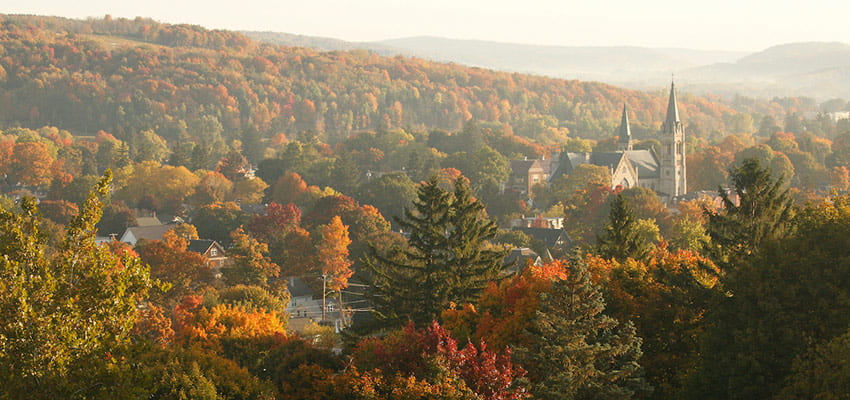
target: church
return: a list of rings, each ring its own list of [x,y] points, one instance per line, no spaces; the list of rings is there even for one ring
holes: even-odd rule
[[[611,187],[631,188],[636,187],[646,187],[656,192],[664,202],[669,202],[687,192],[685,150],[685,138],[684,127],[680,119],[675,90],[675,85],[671,84],[667,114],[660,131],[661,149],[637,150],[633,149],[633,140],[630,129],[627,106],[624,104],[620,125],[617,131],[618,138],[617,151],[580,153],[565,152],[561,154],[557,169],[551,178],[570,173],[580,164],[590,164],[608,168],[611,176]]]

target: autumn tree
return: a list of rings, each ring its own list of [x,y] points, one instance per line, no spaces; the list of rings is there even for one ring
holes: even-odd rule
[[[197,229],[200,236],[206,239],[211,239],[228,246],[231,242],[231,237],[230,233],[249,221],[250,216],[241,209],[238,204],[231,202],[216,202],[204,206],[198,209],[192,216],[191,222]]]
[[[138,259],[131,256],[118,256],[95,243],[95,225],[100,217],[103,197],[107,195],[111,174],[107,173],[82,206],[78,215],[71,221],[58,248],[50,252],[45,251],[45,238],[39,232],[36,205],[27,198],[22,205],[22,212],[13,214],[5,210],[0,211],[0,252],[5,255],[0,261],[0,373],[5,379],[0,392],[11,398],[28,397],[69,397],[71,393],[93,383],[65,379],[71,370],[90,370],[111,351],[126,341],[133,324],[137,304],[145,299],[152,284],[147,269]]]
[[[644,261],[629,259],[622,262],[591,256],[586,259],[589,269],[600,285],[607,304],[606,313],[621,321],[633,321],[637,333],[643,340],[641,348],[643,353],[640,363],[648,382],[654,389],[652,398],[677,398],[689,376],[698,364],[702,337],[707,324],[705,316],[709,311],[717,292],[720,272],[711,261],[695,253],[683,250],[671,251],[663,244],[651,251]]]
[[[460,384],[460,388],[469,390],[476,395],[461,398],[477,398],[489,400],[516,400],[529,398],[528,392],[517,382],[526,374],[524,370],[512,363],[510,350],[499,352],[489,351],[483,341],[479,346],[469,343],[461,349],[457,341],[442,327],[434,321],[429,327],[417,330],[412,323],[380,339],[365,339],[359,343],[353,354],[353,364],[362,371],[371,371],[377,376],[376,383],[381,382],[379,391],[392,390],[390,383],[400,384],[394,377],[412,377],[432,385],[456,383]],[[434,368],[440,366],[446,369]]]
[[[474,301],[490,281],[498,277],[505,251],[485,248],[485,242],[495,236],[497,227],[482,214],[483,205],[471,198],[469,185],[463,178],[456,180],[454,194],[442,189],[437,178],[433,177],[420,186],[412,210],[406,211],[404,219],[399,221],[399,225],[409,233],[409,247],[400,249],[373,249],[367,267],[371,274],[370,297],[375,303],[376,314],[383,323],[393,326],[408,318],[421,326],[439,318],[441,312],[449,306],[451,302],[462,303]]]
[[[189,240],[179,235],[174,229],[166,232],[161,240],[141,241],[136,248],[142,260],[150,266],[152,276],[170,284],[171,288],[165,295],[164,301],[175,301],[213,283],[213,272],[206,262],[206,258],[199,253],[188,250]]]
[[[566,279],[553,282],[552,290],[541,297],[540,307],[527,327],[526,332],[531,338],[531,344],[517,349],[517,361],[529,371],[528,379],[530,392],[538,399],[607,399],[611,398],[628,399],[647,390],[638,361],[642,355],[641,342],[631,322],[622,323],[603,313],[605,305],[600,289],[591,279],[590,274],[583,262],[576,260],[570,262],[570,269]]]
[[[42,142],[19,142],[14,145],[11,162],[8,172],[10,176],[7,179],[11,182],[15,183],[19,182],[25,185],[37,186],[49,183],[51,178],[51,168],[54,158],[50,153],[46,144]]]
[[[226,282],[230,285],[254,285],[265,287],[271,283],[271,279],[278,277],[280,272],[280,267],[268,258],[268,246],[264,243],[260,242],[244,232],[242,228],[238,228],[231,233],[232,245],[227,253],[232,261],[232,265],[222,271]]]
[[[321,241],[317,244],[318,256],[318,260],[321,266],[321,271],[324,278],[328,280],[327,288],[338,292],[340,301],[342,300],[341,290],[348,287],[348,280],[353,274],[351,267],[351,262],[348,258],[348,246],[352,243],[348,236],[348,227],[343,224],[339,216],[334,216],[330,223],[321,227]]]

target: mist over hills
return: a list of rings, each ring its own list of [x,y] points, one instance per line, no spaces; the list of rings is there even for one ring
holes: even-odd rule
[[[424,36],[394,39],[375,42],[348,42],[341,40],[271,32],[243,32],[248,36],[258,40],[284,45],[306,47],[327,51],[338,50],[367,49],[383,56],[403,55],[505,71],[527,73],[560,78],[598,81],[643,90],[657,89],[669,83],[671,73],[675,75],[685,90],[700,94],[711,93],[729,97],[740,95],[769,98],[779,96],[807,96],[822,100],[839,97],[848,97],[850,90],[850,46],[844,43],[811,42],[783,44],[753,53],[733,51],[717,51],[675,48],[653,48],[629,46],[591,47],[530,45],[473,40],[463,40]]]

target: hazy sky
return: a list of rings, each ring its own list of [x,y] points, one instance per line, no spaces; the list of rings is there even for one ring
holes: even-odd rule
[[[0,7],[0,12],[81,17],[111,15],[118,17],[150,17],[160,21],[198,24],[210,28],[246,30],[265,30],[336,38],[353,41],[368,41],[422,35],[552,45],[625,45],[756,51],[776,44],[805,41],[838,41],[850,43],[850,1],[827,0],[797,1],[775,0],[700,0],[696,1],[642,0],[582,0],[416,0],[230,0],[226,1],[174,0],[123,1],[110,0],[27,0]]]

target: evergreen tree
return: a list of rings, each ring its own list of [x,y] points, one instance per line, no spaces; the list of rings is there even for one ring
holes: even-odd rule
[[[605,304],[600,289],[591,281],[590,274],[583,262],[573,259],[567,279],[553,282],[552,291],[541,293],[539,309],[525,332],[530,345],[516,349],[517,360],[528,370],[529,387],[535,399],[627,399],[648,388],[640,373],[640,367],[637,361],[641,356],[641,339],[636,336],[635,329],[631,322],[622,325],[615,319],[604,314]]]
[[[756,159],[745,159],[740,166],[730,171],[730,177],[734,191],[738,201],[733,200],[728,191],[720,190],[723,206],[720,212],[706,211],[708,217],[707,230],[713,244],[709,249],[718,265],[728,266],[738,258],[750,256],[768,240],[782,238],[791,228],[790,222],[793,215],[792,200],[784,183],[784,177],[772,178],[769,167],[763,165]]]
[[[597,236],[597,253],[605,258],[612,258],[622,261],[628,258],[644,260],[652,249],[652,243],[647,240],[633,211],[628,202],[621,194],[617,194],[610,206],[609,221],[605,227],[602,235]]]
[[[407,248],[372,249],[366,263],[370,273],[370,298],[374,303],[377,317],[385,325],[399,325],[409,318],[419,326],[424,326],[434,320],[453,302],[461,304],[475,300],[488,282],[498,277],[505,252],[485,248],[486,241],[494,237],[497,229],[494,223],[486,218],[483,212],[483,205],[472,198],[468,182],[461,177],[455,184],[454,193],[448,192],[440,187],[437,177],[433,177],[419,187],[417,198],[413,204],[413,210],[405,210],[405,218],[397,222],[409,235]]]

